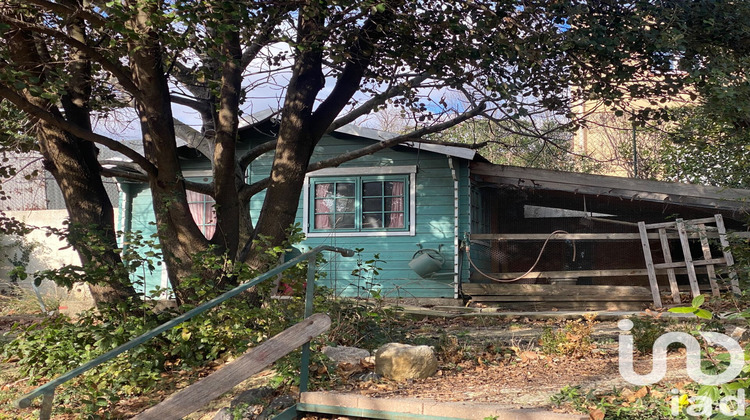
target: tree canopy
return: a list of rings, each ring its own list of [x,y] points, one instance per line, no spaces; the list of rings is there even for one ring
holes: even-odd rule
[[[327,167],[407,141],[417,141],[477,116],[544,140],[546,128],[534,123],[542,113],[560,118],[562,128],[572,128],[587,117],[573,113],[575,103],[593,98],[615,103],[648,96],[655,103],[646,116],[660,115],[658,101],[692,84],[698,93],[719,97],[719,86],[742,85],[740,74],[744,52],[732,38],[719,36],[721,26],[734,24],[730,12],[737,8],[707,1],[634,2],[460,1],[300,1],[2,0],[0,16],[0,99],[26,114],[46,168],[61,186],[73,225],[99,231],[107,245],[92,247],[73,231],[69,238],[84,260],[115,266],[120,263],[116,252],[112,207],[101,184],[101,175],[121,177],[149,184],[171,284],[181,302],[198,299],[180,280],[191,275],[191,257],[210,248],[232,259],[256,264],[254,241],[265,236],[281,242],[294,218],[306,172]],[[398,107],[418,122],[411,131],[339,159],[310,163],[312,152],[323,135],[385,107]],[[241,155],[236,151],[237,131],[242,115],[271,107],[279,108],[278,138]],[[133,108],[140,129],[143,153],[92,129],[94,121],[124,107]],[[212,161],[213,178],[209,184],[185,181],[176,152],[178,135]],[[187,189],[210,195],[216,201],[217,229],[212,238],[205,238],[191,217],[186,197]],[[274,152],[273,166],[267,178],[248,184],[242,175],[254,158]],[[105,300],[134,294],[126,276],[112,276],[99,295]],[[128,168],[103,168],[96,162],[97,149],[104,146],[131,159]],[[188,107],[200,118],[199,130],[176,118],[175,105]],[[265,190],[264,204],[257,220],[249,220],[248,200]],[[694,23],[701,19],[713,19],[717,27]],[[719,77],[705,69],[726,68]],[[674,60],[679,60],[681,72],[674,71]]]

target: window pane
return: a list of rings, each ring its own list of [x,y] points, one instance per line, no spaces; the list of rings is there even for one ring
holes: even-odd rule
[[[332,196],[333,187],[333,183],[319,183],[321,184],[316,184],[315,189],[315,196],[316,198],[321,197],[328,197]]]
[[[363,182],[363,195],[366,197],[378,196],[382,196],[382,190],[383,182]]]
[[[339,197],[355,197],[355,183],[336,183],[336,195]]]
[[[385,228],[405,228],[404,224],[405,220],[404,213],[386,213],[385,219],[386,223]]]
[[[337,217],[335,225],[335,229],[354,229],[354,213],[347,213],[345,214],[336,214]]]
[[[400,197],[395,198],[385,198],[385,210],[388,211],[398,212],[402,212],[404,209],[403,202],[404,204],[404,199]]]
[[[322,215],[316,214],[314,218],[314,229],[331,229],[333,224],[332,223],[332,215]]]
[[[385,183],[385,196],[404,196],[404,182],[396,181],[389,181]]]
[[[352,198],[336,198],[336,212],[354,212],[355,208],[355,200]]]
[[[377,212],[382,211],[382,199],[379,197],[375,198],[363,198],[363,212]]]
[[[382,228],[383,226],[382,213],[364,213],[363,215],[362,228],[367,229]]]

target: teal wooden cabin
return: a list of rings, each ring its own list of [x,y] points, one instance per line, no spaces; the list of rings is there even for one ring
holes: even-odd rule
[[[361,250],[361,259],[380,258],[378,275],[353,276],[359,260],[332,255],[321,269],[326,275],[320,282],[341,297],[369,297],[373,291],[385,298],[399,299],[428,298],[469,299],[522,310],[551,308],[642,310],[660,290],[687,286],[688,279],[678,271],[675,283],[667,283],[667,271],[659,270],[656,282],[649,279],[637,222],[660,223],[678,218],[697,219],[722,215],[729,230],[743,230],[750,190],[742,190],[497,165],[491,164],[471,149],[441,145],[406,143],[346,162],[339,167],[308,173],[295,217],[307,238],[296,246],[300,252],[322,244]],[[140,233],[147,237],[156,232],[150,193],[145,185],[120,180],[120,229]],[[387,139],[395,135],[348,125],[322,138],[311,162],[335,157]],[[239,154],[274,138],[275,122],[267,117],[240,131]],[[185,178],[208,182],[211,176],[210,161],[185,145],[179,148]],[[214,233],[212,198],[189,192],[188,197],[194,218],[208,238]],[[137,273],[145,293],[169,286],[162,265],[151,271],[144,267]],[[246,174],[250,183],[267,178],[274,155],[267,153],[252,163]],[[251,199],[250,214],[255,223],[265,197],[262,193]],[[667,246],[679,251],[680,243],[671,238]],[[653,244],[656,259],[660,258],[658,244]],[[708,285],[708,276],[700,279],[703,288]],[[700,249],[697,237],[689,240]]]
[[[297,219],[307,238],[296,247],[301,251],[323,244],[362,250],[361,256],[365,261],[379,255],[379,275],[353,276],[351,272],[357,268],[357,259],[330,255],[322,270],[326,274],[321,283],[340,296],[368,296],[372,290],[387,298],[457,298],[461,278],[468,278],[468,270],[459,250],[460,239],[469,231],[471,223],[469,209],[472,192],[469,180],[469,162],[480,157],[472,150],[456,147],[421,144],[410,144],[386,149],[348,162],[336,168],[325,169],[308,174],[297,212]],[[146,185],[121,180],[120,227],[123,231],[141,231],[146,238],[156,232],[150,193]],[[337,156],[368,145],[393,135],[371,129],[347,126],[324,137],[316,149],[312,162]],[[210,161],[183,145],[180,150],[185,178],[198,181],[210,181],[211,173]],[[239,153],[273,139],[274,122],[267,120],[241,131]],[[213,234],[211,198],[189,192],[189,201],[195,219],[208,238]],[[143,267],[138,275],[145,283],[145,292],[168,287],[167,275],[160,264],[152,272]],[[246,173],[250,183],[268,176],[274,155],[270,152],[253,162]],[[251,200],[251,219],[256,222],[264,196],[263,192]],[[415,262],[418,273],[408,265],[415,257],[420,260]]]

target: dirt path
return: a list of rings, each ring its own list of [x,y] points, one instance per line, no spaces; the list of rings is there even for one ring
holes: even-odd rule
[[[618,365],[618,348],[617,339],[620,331],[613,320],[596,324],[594,334],[595,348],[581,357],[547,356],[538,351],[536,344],[545,327],[553,326],[553,322],[512,321],[482,326],[482,320],[469,323],[454,320],[446,324],[444,320],[425,321],[422,331],[431,323],[432,331],[445,331],[447,335],[457,337],[457,351],[464,351],[463,360],[455,364],[443,362],[436,376],[422,380],[399,383],[390,381],[370,382],[349,382],[337,390],[361,393],[372,397],[412,397],[427,398],[442,401],[463,401],[492,402],[508,408],[551,408],[550,398],[566,386],[579,386],[585,391],[591,389],[603,391],[632,386],[620,377]],[[678,352],[670,355],[668,374],[661,384],[682,382],[687,378],[684,368],[684,357]],[[638,373],[645,373],[651,370],[651,357],[636,356],[635,368]]]

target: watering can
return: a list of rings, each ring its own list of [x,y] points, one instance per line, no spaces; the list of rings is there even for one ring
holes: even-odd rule
[[[419,249],[413,256],[408,266],[422,278],[428,278],[441,269],[445,260],[445,259],[439,250],[433,249]]]

